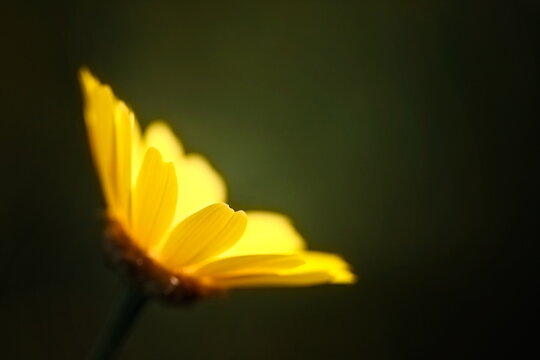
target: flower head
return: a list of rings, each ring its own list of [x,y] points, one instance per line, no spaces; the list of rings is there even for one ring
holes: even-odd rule
[[[222,178],[203,156],[186,152],[167,124],[154,120],[142,134],[134,114],[128,106],[116,97],[110,87],[101,83],[86,69],[82,69],[80,75],[85,101],[84,114],[91,150],[105,198],[107,225],[107,245],[111,259],[142,284],[147,292],[170,300],[185,301],[216,291],[242,287],[273,286],[296,286],[326,283],[352,283],[355,279],[346,262],[337,255],[319,252],[307,251],[304,241],[285,215],[264,211],[233,211],[226,203],[226,188]]]

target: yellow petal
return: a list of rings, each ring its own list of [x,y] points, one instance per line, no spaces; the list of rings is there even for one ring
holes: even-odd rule
[[[169,127],[169,125],[162,121],[154,121],[146,128],[144,135],[144,142],[146,147],[154,147],[159,150],[163,157],[164,161],[175,162],[184,157],[184,151],[180,142]]]
[[[330,275],[330,282],[335,283],[353,283],[356,281],[356,277],[350,270],[350,266],[338,255],[329,253],[310,251],[298,254],[305,262],[304,264],[280,274],[285,275],[296,275],[312,273],[325,272]]]
[[[132,124],[132,135],[131,146],[132,144],[131,153],[131,163],[132,161],[131,170],[131,189],[135,188],[137,180],[142,163],[146,150],[142,140],[141,131],[139,123],[134,118],[134,122]]]
[[[114,138],[115,136],[114,147],[113,166],[115,185],[115,191],[121,216],[128,220],[129,215],[131,191],[131,183],[132,145],[133,133],[135,126],[135,119],[133,114],[124,103],[117,100],[114,115]]]
[[[188,265],[197,263],[210,258],[226,250],[238,240],[244,231],[246,226],[247,218],[243,211],[235,212],[225,204],[219,203],[208,206],[187,218],[175,227],[158,255],[158,260],[166,267],[172,270],[177,270]]]
[[[88,70],[83,68],[80,72],[80,79],[84,96],[84,116],[93,157],[101,183],[107,205],[111,207],[116,207],[116,195],[114,191],[113,166],[112,162],[114,145],[114,96],[110,87],[101,84]]]
[[[169,230],[175,211],[177,196],[177,182],[174,167],[171,163],[167,163],[163,161],[159,151],[154,148],[149,148],[146,152],[139,174],[133,195],[132,210],[132,234],[143,249],[148,249],[154,246],[158,246],[160,241]]]
[[[284,269],[277,269],[273,272],[258,274],[241,273],[237,274],[225,274],[224,276],[214,275],[211,281],[216,286],[225,288],[238,287],[286,286],[305,286],[326,283],[353,283],[356,279],[355,275],[350,272],[348,264],[338,256],[333,254],[317,252],[302,252],[297,255],[300,259],[304,260],[304,264]]]
[[[130,198],[133,173],[132,169],[134,144],[137,139],[138,125],[132,111],[121,101],[116,98],[109,86],[101,84],[87,69],[81,69],[80,75],[85,101],[85,118],[92,152],[102,185],[108,207],[109,214],[126,221],[129,217]]]
[[[230,277],[222,279],[215,280],[214,284],[219,287],[226,288],[257,287],[292,286],[307,286],[330,282],[330,274],[323,272],[316,272],[314,273],[283,275],[272,274]]]
[[[196,154],[188,154],[178,166],[177,173],[180,185],[180,197],[182,201],[179,205],[175,221],[179,221],[211,204],[222,202],[226,202],[226,188],[224,180],[219,174],[202,155]]]
[[[179,187],[179,197],[181,200],[178,205],[177,211],[174,222],[179,222],[188,216],[212,204],[226,201],[226,188],[224,180],[220,175],[211,165],[204,156],[197,154],[185,154],[184,150],[180,141],[175,135],[169,125],[161,121],[153,121],[145,131],[143,143],[147,147],[154,147],[160,151],[165,161],[170,161],[174,163]]]
[[[301,250],[305,247],[304,242],[301,236],[295,229],[291,221],[286,216],[277,213],[260,211],[248,211],[247,213],[249,220],[245,233],[239,241],[230,249],[221,256],[224,257],[257,254],[288,254],[295,253]]]
[[[222,259],[211,262],[203,266],[195,271],[198,276],[210,276],[223,278],[231,275],[248,274],[256,274],[275,273],[282,270],[296,267],[305,263],[300,257],[293,255],[246,255]]]

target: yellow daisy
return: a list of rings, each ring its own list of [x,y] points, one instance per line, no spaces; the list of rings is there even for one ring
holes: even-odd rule
[[[84,114],[91,150],[105,198],[107,225],[107,243],[111,259],[139,282],[147,293],[175,301],[186,301],[217,291],[233,288],[269,286],[299,286],[326,283],[353,283],[355,279],[346,262],[337,255],[306,250],[305,242],[287,217],[277,213],[262,211],[233,211],[226,203],[226,187],[223,179],[202,155],[185,152],[181,144],[166,123],[155,120],[142,134],[134,114],[128,106],[116,97],[108,85],[103,84],[86,69],[81,69],[80,75],[84,96]]]

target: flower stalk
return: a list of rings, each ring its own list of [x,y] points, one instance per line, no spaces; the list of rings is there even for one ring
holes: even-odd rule
[[[121,348],[125,340],[142,311],[149,298],[142,291],[132,284],[128,284],[123,290],[119,298],[115,309],[111,314],[100,335],[90,353],[89,360],[106,360],[115,359]]]

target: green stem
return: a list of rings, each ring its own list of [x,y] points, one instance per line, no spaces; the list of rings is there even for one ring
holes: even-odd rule
[[[115,310],[111,315],[108,321],[102,331],[89,356],[88,360],[107,360],[114,359],[120,350],[123,343],[148,299],[146,295],[139,290],[132,286],[128,286],[120,298]]]

